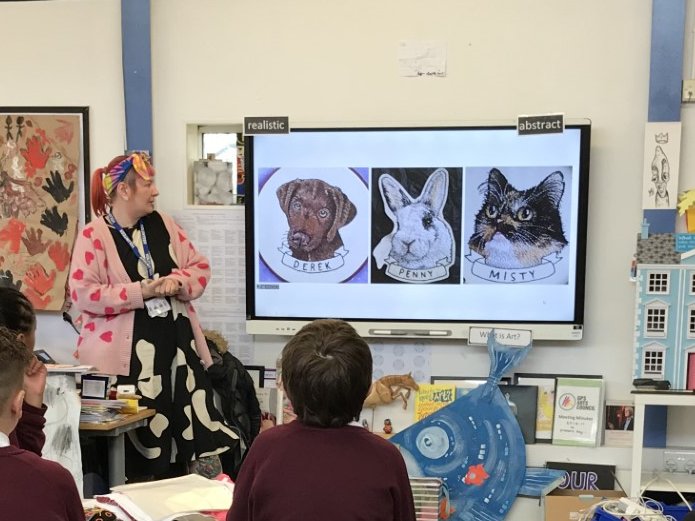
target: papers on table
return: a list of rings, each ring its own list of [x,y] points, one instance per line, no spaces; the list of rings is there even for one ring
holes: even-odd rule
[[[117,508],[125,512],[128,516],[136,521],[167,521],[183,513],[227,511],[232,504],[233,484],[228,480],[211,480],[195,474],[158,481],[117,486],[112,489],[112,493],[96,497],[97,504],[105,504],[110,509]]]
[[[48,372],[63,373],[85,373],[94,371],[96,369],[94,366],[86,365],[59,364],[58,364],[45,364]]]

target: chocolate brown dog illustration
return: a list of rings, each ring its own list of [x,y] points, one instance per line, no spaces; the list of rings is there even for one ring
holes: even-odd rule
[[[276,191],[280,206],[287,217],[289,228],[287,242],[294,258],[307,261],[319,261],[332,258],[337,250],[344,245],[338,232],[340,228],[351,222],[357,213],[355,206],[339,188],[317,179],[296,179],[280,186]]]

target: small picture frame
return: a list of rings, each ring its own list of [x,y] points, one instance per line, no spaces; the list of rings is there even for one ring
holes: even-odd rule
[[[107,399],[109,394],[109,387],[110,377],[105,375],[83,375],[81,378],[81,394],[82,398],[99,399]]]
[[[518,385],[534,385],[538,387],[538,397],[536,427],[536,443],[551,443],[553,438],[553,427],[555,394],[557,378],[562,377],[585,378],[603,378],[599,375],[575,375],[559,374],[537,373],[515,373],[514,378],[514,383]]]
[[[263,388],[265,379],[265,367],[260,365],[245,365],[244,367],[250,375],[254,382],[254,387],[257,389]]]

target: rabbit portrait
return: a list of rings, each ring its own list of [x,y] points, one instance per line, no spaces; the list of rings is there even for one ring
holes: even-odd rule
[[[388,174],[382,175],[379,179],[379,188],[387,215],[394,224],[393,231],[382,240],[373,253],[379,266],[379,251],[388,248],[388,256],[385,261],[409,270],[425,270],[441,266],[447,268],[453,264],[455,249],[454,237],[450,224],[443,218],[443,209],[447,199],[449,184],[449,175],[447,169],[439,168],[429,176],[418,198],[413,198],[398,181]]]
[[[334,257],[336,251],[344,245],[339,233],[339,229],[352,221],[357,213],[356,207],[339,187],[331,185],[319,179],[297,179],[281,185],[276,192],[281,209],[287,217],[289,227],[287,242],[294,258],[305,261],[322,261]]]

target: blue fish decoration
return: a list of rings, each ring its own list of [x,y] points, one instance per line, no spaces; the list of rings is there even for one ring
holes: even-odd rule
[[[518,494],[533,496],[545,495],[562,481],[565,472],[542,468],[526,469],[526,446],[520,427],[498,385],[502,376],[521,362],[531,348],[531,343],[521,347],[504,345],[496,341],[494,330],[488,335],[488,349],[491,360],[490,374],[486,382],[455,401],[390,438],[402,453],[410,476],[441,477],[448,489],[451,514],[449,518],[465,521],[498,521],[504,519]]]

